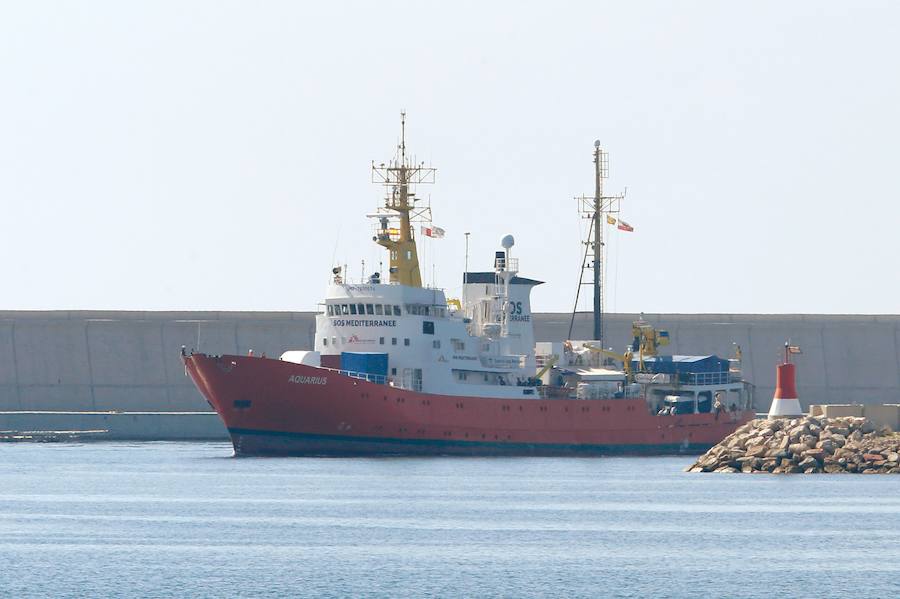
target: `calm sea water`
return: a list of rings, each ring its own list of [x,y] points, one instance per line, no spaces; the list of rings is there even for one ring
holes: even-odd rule
[[[531,597],[781,597],[896,597],[900,592],[900,476],[825,476],[702,475],[682,473],[690,458],[235,459],[229,445],[214,443],[0,444],[0,593],[4,597],[227,597],[399,597]]]

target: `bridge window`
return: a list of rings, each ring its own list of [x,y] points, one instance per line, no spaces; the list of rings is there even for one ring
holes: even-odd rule
[[[349,313],[348,305],[346,304],[341,304],[341,314],[344,315],[348,315]]]
[[[423,321],[423,325],[422,330],[423,334],[427,334],[434,335],[434,321]]]
[[[454,352],[463,352],[465,349],[465,343],[459,339],[453,338],[452,337],[451,342]]]
[[[379,339],[379,343],[380,345],[384,345],[385,343],[385,339],[384,337],[380,337]]]
[[[365,306],[365,310],[367,315],[373,315],[374,313],[374,308],[373,304],[366,304]]]
[[[356,305],[354,304],[350,304],[349,307],[351,316],[352,315],[356,315],[357,313]]]
[[[323,346],[327,346],[328,345],[328,341],[327,337],[322,339],[323,345]]]
[[[377,304],[374,306],[375,314],[376,315],[382,315],[384,314],[383,309],[384,306],[381,304]]]
[[[399,305],[393,305],[393,315],[396,316],[401,316],[401,312],[400,307]]]
[[[394,346],[398,345],[397,344],[397,338],[392,338],[391,343]]]
[[[410,346],[410,339],[408,338],[404,338],[404,346]]]
[[[361,315],[367,314],[366,313],[364,304],[360,304],[362,303],[358,304],[357,305],[358,313]]]

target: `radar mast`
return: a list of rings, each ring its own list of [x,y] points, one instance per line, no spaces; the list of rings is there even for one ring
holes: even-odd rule
[[[427,207],[417,211],[415,204],[417,200],[411,187],[418,184],[434,184],[436,169],[411,160],[406,156],[405,135],[405,112],[401,112],[401,136],[395,156],[389,163],[376,165],[372,162],[372,182],[382,184],[386,189],[384,208],[379,208],[379,213],[373,216],[379,220],[374,241],[389,250],[389,282],[414,287],[422,287],[421,277],[414,232],[411,223],[411,218],[430,211]],[[398,219],[399,222],[392,226],[391,219]]]

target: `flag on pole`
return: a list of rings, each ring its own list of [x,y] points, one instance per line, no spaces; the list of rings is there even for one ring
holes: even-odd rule
[[[607,215],[606,218],[608,224],[611,225],[616,225],[617,221],[616,218],[612,217],[611,215]]]
[[[801,348],[798,346],[794,345],[790,345],[789,347],[788,345],[788,352],[792,354],[802,354]]]
[[[423,235],[434,238],[443,238],[445,235],[445,230],[439,227],[434,226],[428,227],[423,226],[421,230]]]
[[[633,232],[634,228],[623,220],[619,219],[618,225],[618,229],[621,230],[629,232]]]

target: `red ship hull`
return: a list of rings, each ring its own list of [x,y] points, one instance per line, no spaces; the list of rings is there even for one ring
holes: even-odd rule
[[[356,456],[373,455],[570,455],[699,453],[713,445],[755,416],[751,411],[658,416],[649,412],[644,399],[585,400],[565,399],[516,399],[446,396],[411,391],[341,375],[335,371],[266,358],[194,354],[184,358],[187,373],[225,423],[237,455]]]

